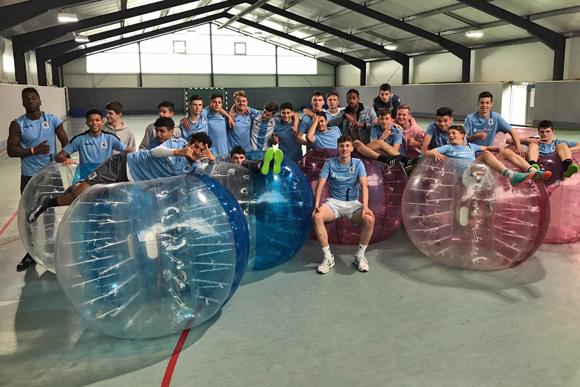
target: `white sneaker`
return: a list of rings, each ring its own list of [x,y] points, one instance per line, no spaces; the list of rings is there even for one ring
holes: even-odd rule
[[[366,272],[370,269],[369,268],[368,262],[364,254],[355,254],[355,259],[354,261],[357,266],[358,270],[361,272]]]
[[[332,255],[331,254],[331,258],[325,258],[322,263],[318,266],[317,271],[317,272],[321,274],[325,274],[328,273],[331,268],[335,266],[334,256]]]

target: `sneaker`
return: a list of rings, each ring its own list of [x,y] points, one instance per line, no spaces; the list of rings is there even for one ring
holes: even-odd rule
[[[530,165],[532,166],[530,167],[532,167],[537,170],[539,171],[540,169],[539,165],[535,163]]]
[[[268,149],[265,154],[264,157],[262,165],[261,170],[260,170],[263,175],[267,175],[269,173],[271,161],[273,160],[275,152],[273,148],[268,148]]]
[[[399,155],[393,156],[388,157],[386,162],[383,163],[386,165],[387,169],[389,169],[399,163],[404,156],[400,154]]]
[[[25,270],[31,266],[36,265],[36,261],[27,253],[25,256],[17,266],[16,270],[18,271],[16,272],[21,272]]]
[[[51,198],[50,196],[40,196],[38,200],[37,206],[35,207],[29,212],[28,217],[28,223],[32,223],[36,221],[40,215],[48,209]]]
[[[273,160],[273,165],[272,170],[275,175],[279,174],[281,170],[281,165],[284,155],[283,157],[283,152],[281,149],[277,149],[274,153]]]
[[[569,178],[573,175],[579,171],[579,166],[576,164],[570,164],[566,170],[563,175],[565,178]]]
[[[357,265],[357,269],[361,272],[368,272],[369,268],[368,262],[364,254],[355,254],[355,258],[354,263]]]
[[[535,174],[535,172],[529,172],[525,173],[515,172],[515,176],[513,180],[510,181],[511,185],[515,187],[526,181],[530,180]]]
[[[403,167],[405,171],[410,172],[423,160],[420,158],[416,158],[414,159],[407,159],[409,160],[405,163],[403,163]]]
[[[551,171],[547,171],[537,170],[537,172],[533,175],[532,180],[536,182],[544,181],[548,179],[552,176],[552,172]]]
[[[331,268],[335,266],[334,256],[332,255],[331,254],[331,258],[324,258],[323,262],[318,266],[317,271],[317,272],[321,274],[325,274],[328,273]]]

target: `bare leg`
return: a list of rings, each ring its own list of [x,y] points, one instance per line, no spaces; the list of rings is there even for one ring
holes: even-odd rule
[[[474,161],[480,161],[484,163],[494,170],[501,174],[502,172],[506,167],[499,159],[490,152],[488,151],[483,151],[482,154]]]
[[[561,143],[556,146],[556,153],[561,160],[563,161],[567,159],[572,159],[572,155],[570,150],[568,146],[565,144]]]
[[[361,141],[357,140],[352,144],[357,152],[366,157],[373,160],[377,160],[379,156],[380,155],[368,146],[364,144]]]
[[[318,240],[322,248],[329,246],[328,238],[328,234],[325,226],[325,222],[330,222],[334,220],[335,216],[334,211],[327,205],[321,205],[318,212],[314,212],[312,216],[312,220],[314,225],[315,232]]]
[[[352,218],[352,222],[356,224],[362,224],[360,236],[360,244],[364,245],[368,245],[372,236],[374,230],[374,226],[375,220],[374,214],[372,215],[366,214],[363,220],[362,213],[362,209],[354,214]]]
[[[496,157],[498,161],[508,160],[518,167],[524,171],[526,171],[530,168],[530,164],[524,159],[509,149],[505,148],[502,148]]]
[[[64,195],[57,198],[57,202],[59,206],[67,206],[71,204],[81,193],[91,186],[84,181],[81,181],[73,186],[70,192]]]
[[[374,140],[369,143],[368,147],[373,150],[380,150],[384,151],[387,155],[391,156],[395,156],[400,154],[401,153],[384,141]]]
[[[539,148],[538,144],[532,143],[531,142],[528,146],[528,160],[538,161],[539,155]]]

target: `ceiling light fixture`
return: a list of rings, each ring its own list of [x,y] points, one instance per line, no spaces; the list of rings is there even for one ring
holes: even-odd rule
[[[72,13],[58,13],[58,21],[62,23],[78,22],[78,18],[76,14]]]
[[[483,31],[479,30],[472,30],[467,32],[466,31],[465,36],[466,36],[470,38],[479,38],[483,36]]]
[[[76,37],[75,38],[75,42],[80,43],[86,43],[90,42],[90,41],[89,37],[83,36],[78,36]]]
[[[393,51],[397,49],[398,47],[397,45],[393,44],[388,44],[390,45],[386,45],[383,47],[387,50]]]

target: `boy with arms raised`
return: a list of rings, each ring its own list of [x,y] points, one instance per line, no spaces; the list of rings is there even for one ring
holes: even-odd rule
[[[454,125],[449,128],[449,144],[444,145],[435,149],[428,150],[424,155],[434,157],[436,161],[442,161],[448,157],[453,158],[475,161],[483,163],[507,178],[510,182],[512,186],[516,186],[526,181],[531,179],[537,182],[548,179],[551,175],[550,171],[545,172],[537,170],[529,164],[521,157],[509,149],[505,148],[482,146],[465,142],[466,132],[465,128],[460,125]],[[515,172],[505,167],[501,161],[508,160],[518,167],[527,172],[524,173]],[[497,155],[492,154],[489,150],[500,151]],[[476,151],[483,151],[477,158],[475,157]]]
[[[335,264],[334,257],[331,253],[325,223],[329,223],[340,217],[344,217],[351,220],[354,225],[362,225],[359,246],[354,261],[359,271],[364,272],[369,270],[368,262],[364,254],[372,236],[375,219],[373,212],[368,208],[368,190],[366,172],[362,160],[350,157],[353,150],[352,139],[349,135],[343,135],[337,140],[339,156],[326,161],[320,173],[315,193],[314,210],[312,216],[315,232],[323,251],[324,259],[317,269],[318,274],[326,274]],[[329,181],[330,196],[324,204],[320,204],[323,187]],[[359,186],[361,202],[359,201]]]

